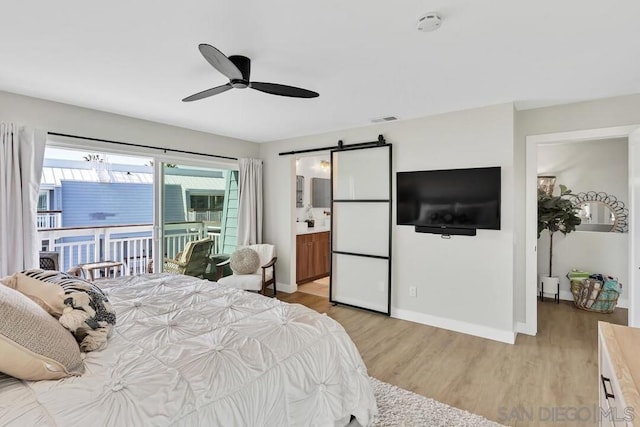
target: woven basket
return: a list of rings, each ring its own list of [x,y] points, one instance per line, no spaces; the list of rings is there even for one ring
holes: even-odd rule
[[[574,299],[574,303],[576,307],[587,311],[602,313],[612,313],[616,306],[619,294],[616,290],[602,290],[603,283],[593,279],[586,279],[584,280],[571,280],[571,289]]]

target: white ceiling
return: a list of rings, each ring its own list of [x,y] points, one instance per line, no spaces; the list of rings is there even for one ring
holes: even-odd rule
[[[18,93],[259,142],[367,125],[375,117],[394,115],[402,119],[513,101],[519,109],[640,92],[640,1],[544,0],[529,1],[497,0],[374,1],[370,0],[184,0],[88,1],[4,0],[0,6],[0,90]],[[236,89],[201,101],[181,103],[183,97],[228,82],[199,55],[198,43],[211,43],[227,55],[242,54],[252,58],[252,80],[288,84],[320,92],[319,99],[295,99]],[[443,25],[437,32],[423,33],[416,30],[417,18],[429,10],[441,13]]]

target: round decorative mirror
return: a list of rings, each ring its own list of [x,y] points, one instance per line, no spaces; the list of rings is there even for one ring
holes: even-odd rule
[[[583,222],[575,228],[578,231],[623,232],[628,232],[628,211],[623,202],[619,201],[616,197],[602,192],[591,192],[581,193],[572,196],[574,204],[578,209],[578,214]]]

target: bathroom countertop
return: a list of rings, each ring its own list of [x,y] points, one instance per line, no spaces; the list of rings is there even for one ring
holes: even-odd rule
[[[302,223],[297,223],[297,227],[296,232],[297,235],[308,234],[315,233],[326,232],[330,231],[330,225],[316,226],[309,228],[303,228],[299,225]]]

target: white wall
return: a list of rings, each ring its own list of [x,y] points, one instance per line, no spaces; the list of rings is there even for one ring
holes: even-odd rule
[[[173,126],[90,109],[8,93],[0,91],[0,120],[52,132],[160,147],[233,157],[257,157],[259,152],[258,144],[254,143]],[[176,102],[176,108],[180,108],[182,103]],[[151,155],[156,151],[150,150]]]
[[[628,234],[618,233],[607,233],[578,231],[565,236],[560,233],[554,233],[553,259],[553,268],[554,276],[560,277],[560,295],[561,299],[573,301],[573,297],[570,291],[570,284],[565,275],[574,268],[590,272],[616,276],[623,285],[623,291],[619,298],[618,305],[626,308],[628,299]],[[548,271],[549,247],[549,238],[548,233],[544,232],[538,242],[538,269],[539,275],[546,276]],[[555,293],[556,289],[545,289],[545,295],[550,296]]]
[[[626,138],[619,138],[572,143],[546,144],[538,146],[538,175],[556,175],[556,195],[559,194],[559,184],[564,184],[575,193],[593,191],[609,193],[627,205],[628,203],[628,142]]]
[[[261,155],[265,162],[265,220],[266,240],[278,245],[279,267],[278,276],[294,283],[292,271],[294,207],[295,171],[291,156],[279,156],[278,152],[335,145],[341,139],[346,144],[376,140],[381,133],[393,147],[394,172],[400,171],[493,166],[502,166],[502,222],[500,231],[479,230],[476,237],[453,236],[449,241],[437,235],[415,233],[413,227],[393,225],[392,302],[392,316],[398,317],[506,341],[513,341],[513,303],[514,153],[513,149],[514,115],[512,103],[440,115],[269,143],[260,146]],[[409,297],[409,286],[418,287],[417,298]]]
[[[604,192],[613,196],[628,206],[628,140],[624,138],[557,144],[546,144],[538,146],[538,175],[556,175],[556,188],[555,195],[559,194],[559,185],[564,184],[576,194],[589,191]],[[592,272],[617,276],[623,285],[623,292],[619,300],[619,306],[626,306],[628,287],[628,233],[577,231],[566,236],[558,232],[554,236],[553,274],[560,277],[560,295],[562,299],[573,300],[570,290],[570,284],[565,274],[574,268]],[[544,275],[548,274],[549,250],[549,233],[544,232],[538,242],[538,274]],[[546,289],[544,293],[555,293],[555,289]]]
[[[525,197],[525,170],[523,161],[525,154],[524,149],[527,136],[581,130],[640,124],[640,95],[625,96],[609,98],[516,112],[515,127],[515,151],[519,156],[515,161],[516,165],[523,165],[516,169],[515,178],[517,216],[515,229],[516,235],[516,248],[514,269],[516,279],[515,284],[516,318],[518,322],[524,322],[526,313],[525,297],[525,225],[527,220],[524,213]]]
[[[311,178],[318,178],[331,179],[331,172],[329,168],[325,169],[320,168],[320,161],[330,161],[330,154],[316,155],[318,156],[301,157],[296,160],[296,175],[300,175],[304,177],[303,208],[296,208],[296,218],[293,220],[299,219],[302,223],[306,218],[305,214],[307,206],[311,204]],[[330,217],[324,214],[325,211],[330,213],[331,207],[311,209],[314,219],[319,226],[328,225]]]

